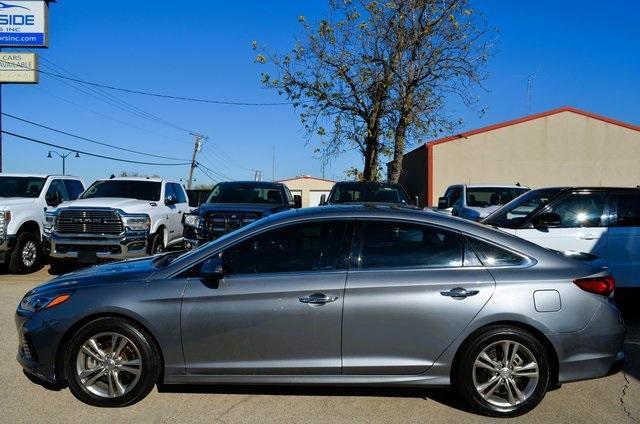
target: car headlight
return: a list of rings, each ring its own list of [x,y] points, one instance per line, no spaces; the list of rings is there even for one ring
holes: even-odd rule
[[[148,231],[150,227],[150,223],[151,223],[149,215],[143,214],[137,215],[126,215],[122,216],[123,224],[124,227],[134,231]]]
[[[51,308],[69,300],[71,296],[71,293],[45,293],[43,294],[35,294],[31,295],[27,294],[20,303],[20,308],[28,311],[37,312],[42,310]]]
[[[44,225],[43,223],[43,228],[45,232],[50,233],[54,229],[56,222],[57,214],[53,213],[47,213],[45,216]]]
[[[201,219],[200,216],[191,214],[186,214],[184,220],[184,225],[190,226],[193,227],[199,227],[201,223]]]
[[[0,238],[3,238],[6,234],[6,230],[7,226],[10,221],[12,216],[10,211],[8,210],[4,210],[6,211],[0,211]]]

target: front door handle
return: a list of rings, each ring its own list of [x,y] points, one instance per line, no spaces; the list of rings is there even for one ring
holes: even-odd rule
[[[327,303],[333,302],[337,300],[339,296],[329,296],[322,293],[315,293],[308,296],[300,297],[299,302],[314,305],[323,305]]]
[[[598,238],[599,237],[595,234],[583,234],[579,236],[580,239],[587,240],[594,240]]]
[[[465,298],[469,296],[473,296],[479,293],[479,290],[466,290],[465,288],[457,287],[448,291],[443,291],[439,293],[443,296],[450,297],[454,298],[461,299]]]

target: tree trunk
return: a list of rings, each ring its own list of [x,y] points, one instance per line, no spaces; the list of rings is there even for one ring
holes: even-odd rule
[[[370,135],[365,138],[365,143],[366,147],[365,150],[364,165],[363,176],[363,181],[378,181],[378,152],[379,148],[378,143],[378,135]]]
[[[396,184],[399,180],[402,170],[404,151],[406,143],[406,129],[405,119],[400,119],[394,135],[394,148],[393,159],[390,164],[390,168],[388,174],[388,180]]]

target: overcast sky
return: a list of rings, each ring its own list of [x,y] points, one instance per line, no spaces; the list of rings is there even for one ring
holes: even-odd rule
[[[264,68],[254,63],[251,43],[254,39],[277,52],[291,48],[299,31],[297,16],[305,15],[310,22],[323,18],[327,8],[325,0],[232,1],[185,0],[135,1],[61,0],[50,7],[50,48],[40,51],[42,69],[110,85],[175,95],[250,102],[275,102],[285,100],[260,85],[259,74]],[[640,1],[515,1],[474,1],[492,26],[499,28],[496,53],[489,62],[486,89],[477,91],[486,113],[482,116],[451,103],[452,115],[462,117],[461,131],[527,115],[527,75],[534,73],[531,112],[569,105],[632,123],[640,124],[640,46]],[[106,91],[96,92],[82,86],[43,75],[39,85],[4,85],[2,96],[2,111],[111,144],[173,157],[190,158],[193,144],[189,131],[198,131],[210,136],[200,160],[223,177],[249,180],[253,169],[262,169],[265,179],[272,178],[272,150],[276,148],[276,179],[305,174],[321,176],[321,166],[313,151],[319,140],[307,142],[295,111],[289,106],[259,107],[224,106],[157,99]],[[46,159],[48,148],[4,137],[4,166],[6,172],[56,173],[61,171],[60,159]],[[133,165],[83,157],[67,159],[67,172],[91,180],[124,170],[186,179],[188,168]],[[130,159],[167,162],[93,145],[4,118],[4,129],[78,149]],[[324,172],[327,178],[343,179],[346,168],[362,165],[358,156],[351,152],[330,163]],[[210,183],[208,177],[197,171],[197,183]]]

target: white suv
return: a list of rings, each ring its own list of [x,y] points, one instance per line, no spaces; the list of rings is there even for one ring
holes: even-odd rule
[[[46,208],[55,207],[65,201],[76,199],[84,191],[84,184],[79,178],[67,176],[49,175],[15,174],[2,173],[0,177],[0,262],[7,263],[9,271],[13,273],[26,273],[35,271],[42,265],[44,257],[42,242],[42,226]]]
[[[470,185],[464,184],[459,184],[448,187],[443,197],[439,197],[438,207],[438,211],[474,221],[484,218],[505,204],[531,189],[527,188],[518,184],[514,185],[479,184]]]
[[[533,190],[499,209],[481,222],[485,224],[495,226],[530,241],[551,249],[563,252],[584,252],[606,259],[612,273],[616,280],[616,287],[629,288],[640,288],[640,188],[580,188],[566,187],[564,188],[549,188]]]
[[[188,211],[188,198],[184,189],[179,183],[156,178],[112,178],[96,181],[75,201],[66,203],[46,214],[44,229],[44,245],[53,268],[58,267],[62,262],[93,263],[103,259],[124,259],[163,252],[167,247],[183,242],[183,214]]]

